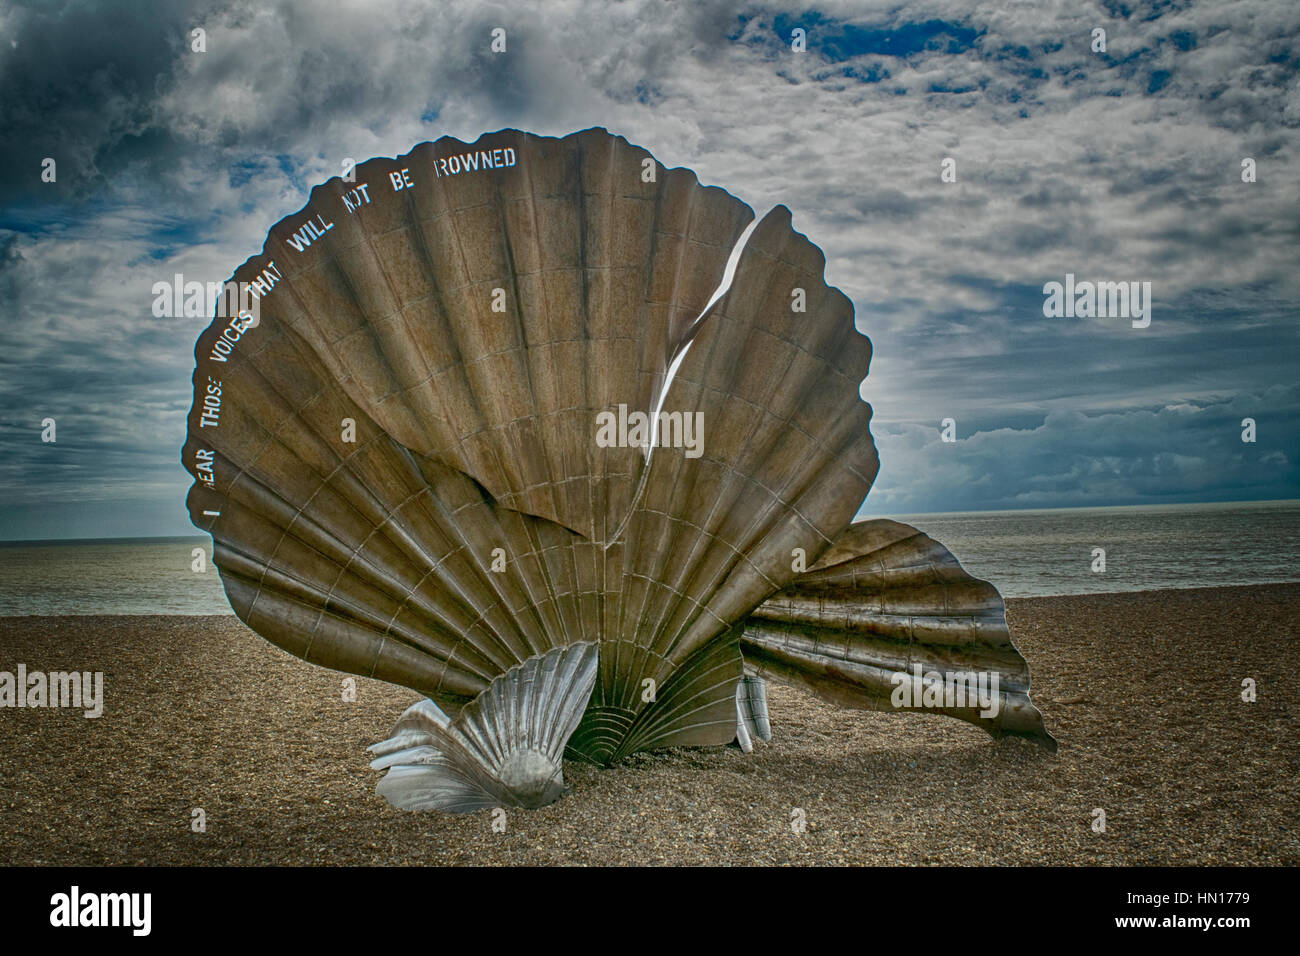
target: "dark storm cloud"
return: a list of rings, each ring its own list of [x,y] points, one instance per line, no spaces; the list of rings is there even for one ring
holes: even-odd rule
[[[1080,411],[1051,411],[1038,423],[966,432],[958,419],[957,443],[941,442],[938,427],[891,426],[875,429],[882,460],[880,475],[863,514],[907,513],[900,505],[917,504],[924,511],[1057,507],[1063,496],[1074,505],[1148,504],[1292,497],[1300,472],[1294,450],[1300,446],[1300,387],[1276,386],[1260,392],[1244,393],[1220,402],[1194,403],[1087,413]],[[1254,443],[1242,442],[1242,420],[1254,418],[1258,435]]]
[[[0,120],[0,204],[38,196],[42,199],[84,196],[110,185],[114,177],[139,164],[147,172],[179,148],[157,123],[156,99],[173,81],[178,54],[188,45],[188,32],[213,4],[196,0],[155,3],[128,0],[122,3],[36,2],[7,3],[0,15],[0,89],[3,99]],[[48,156],[57,160],[58,181],[53,185],[41,182],[42,160]]]

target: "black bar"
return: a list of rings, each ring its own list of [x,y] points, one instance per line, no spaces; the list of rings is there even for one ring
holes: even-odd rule
[[[1230,944],[1262,926],[1277,934],[1288,925],[1281,912],[1294,871],[1281,868],[1065,868],[767,869],[760,873],[715,869],[159,868],[9,868],[0,911],[7,934],[116,938],[130,945],[144,940],[324,944],[422,939],[442,950],[458,938],[506,949],[512,936],[529,947],[537,934],[563,934],[585,949],[599,944],[597,938],[581,943],[578,936],[591,931],[616,944],[671,945],[675,926],[690,926],[694,946],[700,932],[735,941],[739,928],[775,927],[814,939],[845,934],[866,944],[872,939],[973,941],[982,929],[1027,941],[1048,930],[1072,941],[1099,938],[1184,939],[1193,934]],[[87,895],[149,893],[149,933],[137,936],[132,927],[51,926],[59,893],[69,897],[76,885],[83,908]],[[1243,925],[1198,925],[1205,920],[1244,919]],[[1155,921],[1147,925],[1119,924],[1132,919]]]

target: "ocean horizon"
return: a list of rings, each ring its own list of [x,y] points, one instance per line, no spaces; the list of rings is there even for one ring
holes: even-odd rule
[[[1109,507],[938,513],[887,516],[909,524],[946,545],[970,574],[991,582],[1008,598],[1222,586],[1300,581],[1300,500],[1116,506]],[[127,614],[232,614],[212,558],[212,541],[207,534],[166,537],[0,541],[0,616]],[[202,548],[204,572],[194,571],[195,548]],[[1105,571],[1097,571],[1096,547],[1105,551]]]

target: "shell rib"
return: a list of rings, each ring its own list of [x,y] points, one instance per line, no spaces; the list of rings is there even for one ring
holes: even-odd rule
[[[411,706],[398,721],[391,738],[369,748],[378,755],[370,766],[388,771],[376,790],[398,808],[417,810],[436,809],[463,812],[500,806],[540,807],[554,801],[563,793],[562,756],[565,744],[581,718],[596,678],[596,645],[585,643],[555,649],[509,669],[452,721],[429,699]]]

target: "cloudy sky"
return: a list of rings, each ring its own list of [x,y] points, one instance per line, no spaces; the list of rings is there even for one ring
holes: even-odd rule
[[[190,533],[183,502],[191,480],[180,464],[196,336],[210,318],[154,318],[152,285],[175,274],[218,282],[259,249],[270,225],[303,207],[310,187],[340,172],[343,157],[397,156],[424,140],[516,127],[550,136],[601,125],[764,211],[780,202],[828,257],[827,279],[850,295],[876,355],[861,394],[872,404],[882,467],[864,514],[1300,497],[1300,6],[1293,0],[1184,3],[921,2],[792,4],[632,2],[278,2],[0,2],[0,539]],[[1043,286],[1070,273],[1087,280],[1151,282],[1152,323],[1043,316]],[[1258,442],[1241,442],[1244,417],[1257,420]],[[41,442],[42,419],[57,420],[57,442]],[[507,53],[489,50],[495,27],[506,29]],[[957,442],[941,442],[942,419],[955,419]],[[944,159],[955,160],[956,182],[940,181]],[[206,52],[191,50],[193,29],[206,31]],[[806,31],[807,51],[791,50],[794,29]],[[56,182],[42,181],[44,158],[55,159]],[[1241,181],[1244,158],[1254,159],[1256,182]]]

